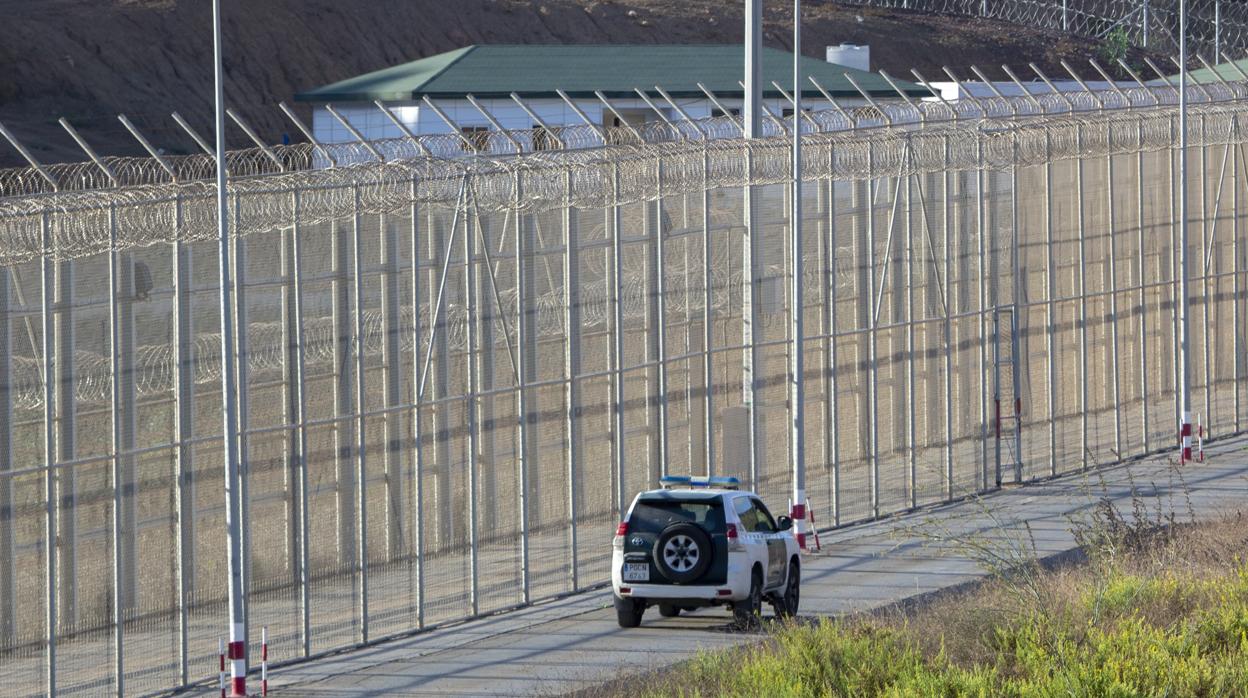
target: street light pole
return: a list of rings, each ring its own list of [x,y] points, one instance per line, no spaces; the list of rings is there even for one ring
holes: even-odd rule
[[[1186,0],[1180,0],[1179,13],[1179,46],[1180,58],[1179,91],[1179,242],[1180,249],[1179,318],[1180,384],[1178,393],[1180,421],[1181,462],[1187,462],[1191,457],[1192,426],[1191,411],[1191,396],[1190,335],[1189,262],[1188,258],[1189,240],[1187,205],[1187,89]]]
[[[213,32],[216,146],[215,151],[218,219],[219,312],[221,327],[221,354],[224,476],[226,499],[225,515],[228,553],[227,571],[229,579],[228,600],[230,619],[228,653],[231,669],[231,696],[246,696],[246,653],[247,633],[243,610],[242,562],[241,557],[241,500],[239,490],[239,444],[237,430],[234,318],[231,297],[230,241],[228,228],[225,151],[225,135],[220,0],[213,0]]]
[[[789,331],[790,336],[788,389],[790,405],[790,454],[793,483],[792,501],[790,513],[799,547],[805,549],[805,496],[804,371],[803,348],[804,326],[803,279],[804,274],[802,216],[802,137],[801,99],[802,87],[801,64],[801,0],[794,0],[793,57],[793,77],[792,98],[793,102],[792,187],[790,225],[790,247],[791,261]]]

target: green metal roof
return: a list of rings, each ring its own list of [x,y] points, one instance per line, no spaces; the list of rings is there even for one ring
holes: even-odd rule
[[[1212,72],[1208,67],[1195,70],[1188,70],[1188,78],[1190,82],[1197,84],[1204,84],[1217,83],[1223,81],[1245,81],[1244,74],[1248,74],[1248,58],[1226,63],[1221,63],[1214,66]],[[1173,85],[1177,86],[1180,74],[1176,73],[1167,77]],[[1165,81],[1158,79],[1149,81],[1149,85],[1165,86]]]
[[[430,98],[462,98],[469,93],[479,98],[504,98],[513,92],[528,98],[557,97],[556,90],[562,89],[571,97],[593,97],[596,89],[610,97],[636,96],[633,89],[639,87],[657,96],[653,89],[657,84],[674,97],[702,97],[699,81],[719,97],[743,97],[740,81],[744,70],[744,49],[740,44],[712,45],[533,45],[474,45],[359,76],[296,94],[296,100],[313,102],[402,101]],[[897,95],[881,76],[803,56],[803,73],[814,78],[834,96],[857,97],[858,93],[843,74],[849,73],[861,88],[873,96],[893,97]],[[764,47],[761,57],[764,97],[781,96],[770,84],[773,80],[788,90],[792,82],[792,53]],[[931,93],[912,83],[897,81],[898,87],[912,96],[925,96]],[[809,83],[803,87],[803,96],[818,97],[819,91]]]

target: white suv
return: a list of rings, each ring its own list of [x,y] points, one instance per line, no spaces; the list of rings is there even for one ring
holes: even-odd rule
[[[663,478],[664,489],[642,492],[635,498],[623,522],[619,524],[613,544],[612,583],[619,626],[629,628],[638,626],[647,607],[657,605],[663,617],[675,617],[682,611],[705,606],[731,605],[737,627],[748,628],[758,625],[763,599],[768,600],[779,618],[796,614],[800,595],[800,550],[788,516],[773,518],[757,494],[736,490],[737,478],[670,478]]]

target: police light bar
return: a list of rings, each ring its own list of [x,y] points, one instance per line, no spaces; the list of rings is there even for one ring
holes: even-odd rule
[[[739,489],[740,482],[738,478],[730,476],[720,476],[710,477],[702,476],[696,477],[672,475],[660,478],[660,484],[664,489],[689,488],[710,488],[714,487],[731,490]]]

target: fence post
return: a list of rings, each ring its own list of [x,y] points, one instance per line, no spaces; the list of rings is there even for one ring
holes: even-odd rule
[[[56,321],[54,339],[55,377],[58,393],[56,406],[57,422],[57,458],[62,462],[74,460],[76,453],[75,336],[74,305],[74,261],[58,261],[55,266],[55,307]],[[75,468],[66,468],[58,474],[59,565],[60,627],[64,633],[73,633],[78,615],[77,597],[78,581],[77,550],[78,537],[77,528],[78,511]]]
[[[839,432],[837,421],[838,410],[837,321],[837,308],[838,302],[836,200],[835,181],[830,175],[820,180],[821,219],[824,229],[819,237],[822,247],[823,280],[820,285],[824,341],[822,374],[824,399],[823,450],[823,463],[831,469],[830,496],[831,519],[834,525],[840,524],[840,492]],[[829,146],[829,172],[833,171],[835,163],[834,150]]]
[[[354,499],[354,480],[352,472],[353,420],[347,416],[352,412],[352,386],[351,351],[352,333],[349,322],[350,314],[350,287],[348,283],[348,259],[350,247],[345,228],[336,220],[331,221],[332,309],[333,355],[335,383],[333,405],[335,419],[334,428],[338,565],[340,569],[349,569],[355,564]]]
[[[953,337],[953,315],[957,306],[954,302],[953,293],[954,289],[953,278],[951,274],[953,253],[951,245],[953,237],[950,231],[954,225],[952,200],[949,196],[950,179],[948,166],[951,153],[949,143],[949,136],[945,135],[943,146],[945,167],[941,174],[941,196],[943,200],[942,225],[942,247],[944,254],[943,274],[945,278],[945,319],[944,323],[945,337],[945,452],[944,493],[946,501],[953,501],[953,350],[955,343]]]
[[[1076,157],[1076,202],[1078,245],[1078,263],[1079,331],[1078,360],[1080,375],[1080,408],[1081,430],[1079,463],[1086,469],[1089,463],[1088,458],[1089,409],[1088,388],[1087,337],[1086,244],[1084,193],[1084,161],[1082,157]],[[1082,151],[1082,124],[1077,124],[1076,129],[1076,151]]]
[[[1213,419],[1212,404],[1213,381],[1210,333],[1210,307],[1214,301],[1210,287],[1210,258],[1209,243],[1212,237],[1203,233],[1200,237],[1201,260],[1199,268],[1202,279],[1203,296],[1200,300],[1202,311],[1202,335],[1204,386],[1204,418],[1201,423],[1212,424]],[[1208,208],[1209,200],[1208,153],[1209,149],[1206,128],[1207,116],[1201,112],[1200,117],[1200,193],[1201,197],[1200,210],[1201,219],[1206,227],[1212,232],[1216,229],[1216,218],[1210,221]]]
[[[235,354],[232,360],[235,366],[235,380],[236,408],[234,430],[237,435],[238,455],[238,469],[237,473],[240,561],[242,592],[242,615],[244,627],[250,628],[250,593],[252,581],[251,530],[250,521],[250,455],[248,429],[249,421],[249,359],[248,330],[249,324],[246,298],[247,260],[245,239],[241,235],[241,196],[235,196],[233,204],[234,234],[230,245],[233,271],[233,292],[232,296],[235,346]],[[241,649],[245,667],[249,666],[250,642],[243,642]]]
[[[652,431],[650,437],[652,441],[649,486],[657,486],[659,478],[668,475],[670,454],[668,436],[668,376],[666,339],[667,335],[667,275],[664,243],[666,235],[665,212],[662,189],[662,158],[657,158],[655,176],[657,195],[653,204],[646,203],[643,234],[646,239],[649,255],[646,312],[650,319],[646,324],[647,354],[652,367],[647,373],[647,421]]]
[[[402,373],[400,369],[401,359],[401,316],[399,254],[398,233],[388,221],[385,214],[379,214],[379,222],[382,238],[382,265],[384,269],[381,280],[383,374],[386,412],[383,420],[385,449],[384,456],[386,507],[386,560],[393,561],[401,556],[405,548],[403,538],[404,466],[405,438],[401,418],[397,411],[401,401]]]
[[[611,249],[611,286],[609,295],[612,315],[610,327],[612,335],[610,364],[612,379],[611,395],[612,433],[612,456],[615,481],[616,506],[620,519],[626,512],[629,498],[625,468],[625,448],[624,381],[623,368],[624,354],[623,241],[622,220],[620,204],[620,176],[618,163],[612,163],[612,193],[610,213]]]
[[[1109,223],[1107,231],[1109,238],[1109,259],[1108,263],[1109,283],[1109,307],[1111,339],[1109,348],[1111,356],[1110,365],[1113,375],[1112,386],[1114,417],[1114,428],[1115,450],[1120,461],[1128,455],[1123,451],[1121,401],[1121,384],[1119,360],[1119,335],[1117,271],[1116,219],[1114,205],[1114,179],[1115,173],[1112,154],[1107,154],[1106,159],[1106,198]]]
[[[1241,185],[1239,166],[1240,136],[1238,126],[1238,116],[1232,116],[1231,156],[1232,160],[1231,169],[1232,247],[1232,319],[1233,329],[1232,338],[1234,410],[1233,429],[1237,434],[1241,428],[1240,408],[1241,404],[1240,385],[1241,381],[1240,330],[1240,306],[1241,302],[1240,287],[1239,206],[1239,189]]]
[[[1144,210],[1144,139],[1143,116],[1137,122],[1137,140],[1140,149],[1136,152],[1137,214],[1137,237],[1138,253],[1137,282],[1139,287],[1140,392],[1142,400],[1142,423],[1143,449],[1145,453],[1151,453],[1151,439],[1149,431],[1149,381],[1148,376],[1151,366],[1149,360],[1147,327],[1148,309],[1147,302],[1148,284],[1146,283],[1147,255]],[[1238,352],[1236,358],[1238,362]]]
[[[450,465],[451,457],[448,431],[450,427],[446,414],[449,409],[448,403],[438,402],[432,410],[431,430],[434,436],[434,454],[433,462],[436,529],[435,548],[439,551],[445,551],[451,544],[454,521]],[[432,343],[427,350],[432,353],[433,387],[433,400],[440,400],[447,397],[449,388],[449,344],[447,337],[452,320],[444,310],[440,315],[442,327],[431,326]],[[438,273],[432,274],[429,281],[430,323],[437,314],[433,305],[439,298],[439,276],[443,272],[441,259],[449,266],[451,252],[443,249],[452,243],[454,232],[449,237],[437,223],[431,206],[428,213],[428,239],[430,260],[439,261]],[[450,221],[453,228],[457,222],[453,214]],[[456,205],[463,204],[462,197]],[[443,303],[449,306],[449,300]]]
[[[563,304],[566,341],[564,361],[566,430],[567,439],[566,464],[568,507],[569,573],[570,589],[574,591],[579,588],[578,522],[580,495],[582,490],[581,473],[581,390],[578,376],[581,372],[581,330],[579,236],[578,212],[573,208],[571,198],[573,183],[572,169],[568,168],[565,177],[566,196],[563,209],[564,259],[564,285]],[[522,413],[522,421],[527,421]]]
[[[984,190],[989,179],[986,175],[984,164],[983,141],[984,137],[981,132],[977,137],[977,146],[976,193],[978,258],[979,298],[978,309],[980,354],[979,358],[981,437],[980,491],[988,490],[989,446],[989,419],[988,401],[989,387],[983,384],[988,380],[987,366],[987,342],[989,337],[987,330],[988,296],[987,285],[988,272],[986,267],[989,251],[986,240],[990,227],[987,222],[989,202]]]
[[[540,510],[540,498],[533,496],[536,487],[531,476],[536,453],[532,446],[533,432],[530,428],[530,408],[528,383],[535,378],[537,324],[534,317],[535,273],[535,249],[540,249],[540,245],[535,245],[531,235],[532,230],[521,210],[522,180],[518,174],[514,178],[515,198],[513,202],[515,224],[515,272],[518,286],[516,295],[518,384],[516,394],[519,495],[519,521],[521,532],[521,583],[522,599],[526,604],[530,599],[531,584],[530,575],[530,536],[531,502],[538,501]],[[579,330],[579,324],[568,328],[569,335]]]
[[[904,282],[906,289],[906,333],[905,346],[906,362],[905,385],[904,393],[907,406],[906,424],[908,504],[910,508],[917,508],[918,504],[917,486],[918,486],[916,430],[915,369],[915,335],[914,298],[915,282],[913,256],[914,245],[913,226],[913,180],[919,176],[906,174],[904,178],[905,184],[905,242],[903,264],[905,276]],[[924,196],[920,190],[919,197]]]
[[[709,157],[706,141],[704,139],[702,151],[702,190],[701,194],[702,238],[702,272],[703,284],[702,343],[704,351],[702,371],[702,380],[704,388],[703,403],[703,450],[705,474],[709,476],[714,475],[716,468],[716,452],[714,444],[714,365],[712,348],[714,341],[714,291],[713,278],[714,270],[712,264],[713,248],[711,239]]]
[[[13,502],[12,495],[13,489],[12,476],[7,473],[13,469],[12,450],[12,416],[13,394],[12,352],[9,300],[11,275],[8,267],[0,267],[0,647],[7,648],[16,643],[16,619],[15,578],[16,568]]]
[[[410,184],[411,208],[411,225],[410,236],[412,277],[411,281],[412,339],[411,381],[412,389],[412,436],[413,440],[412,533],[413,538],[412,563],[415,568],[415,596],[416,628],[424,629],[424,550],[426,530],[423,501],[423,482],[426,454],[423,443],[424,437],[422,426],[422,400],[420,384],[422,328],[421,313],[422,299],[420,210],[416,200],[420,185],[414,174]],[[432,225],[426,231],[427,236],[432,238]]]
[[[369,642],[369,584],[367,543],[368,537],[367,517],[366,422],[365,413],[367,408],[365,375],[366,331],[364,315],[364,281],[360,186],[356,183],[353,188],[352,261],[353,291],[351,295],[353,301],[352,314],[354,322],[351,334],[355,384],[353,437],[354,436],[356,515],[355,525],[358,578],[358,592],[357,601],[360,612],[358,641],[363,644]]]
[[[876,193],[880,185],[874,169],[874,141],[868,141],[868,190],[866,206],[867,222],[866,229],[867,293],[863,298],[866,302],[866,319],[869,324],[867,365],[869,374],[867,415],[870,455],[870,504],[871,518],[878,518],[880,511],[881,485],[880,481],[878,408],[879,402],[878,369],[878,319],[874,305],[876,279],[875,220]]]
[[[57,573],[57,523],[56,508],[57,482],[55,423],[54,356],[54,305],[53,250],[49,214],[45,211],[41,218],[42,255],[40,264],[41,294],[42,348],[41,364],[43,388],[43,433],[45,522],[44,539],[45,591],[45,683],[47,696],[57,695],[57,659],[56,654],[58,614]]]
[[[1056,357],[1057,353],[1056,338],[1058,323],[1056,300],[1057,293],[1056,268],[1053,233],[1053,181],[1051,156],[1051,139],[1047,127],[1045,131],[1044,197],[1045,225],[1047,304],[1046,321],[1046,372],[1047,400],[1049,423],[1049,476],[1056,476],[1058,471],[1057,460],[1057,401],[1056,394],[1057,378]]]
[[[178,640],[179,674],[181,684],[188,682],[188,609],[195,585],[195,541],[194,450],[189,441],[194,437],[193,412],[194,377],[195,368],[193,311],[192,306],[193,269],[191,248],[181,240],[183,214],[181,197],[175,197],[175,239],[172,252],[174,302],[173,306],[174,318],[176,383],[175,388],[175,476],[177,528]]]
[[[758,225],[756,207],[760,192],[754,184],[747,184],[744,190],[744,231],[745,237],[742,255],[742,266],[745,277],[742,286],[743,355],[742,402],[747,422],[747,452],[748,479],[752,489],[759,489],[758,457],[759,449],[759,419],[757,401],[759,362],[758,357],[761,325],[760,298],[763,268],[762,226]],[[746,143],[745,168],[747,181],[753,182],[753,149]]]
[[[478,505],[479,489],[479,428],[477,407],[479,399],[480,379],[478,363],[474,354],[479,351],[477,317],[481,310],[473,301],[474,290],[476,286],[476,243],[480,228],[479,215],[469,210],[469,202],[476,203],[475,194],[470,183],[468,190],[469,198],[465,199],[463,248],[464,276],[463,294],[466,312],[465,323],[465,355],[468,378],[467,394],[464,399],[467,431],[466,468],[468,478],[466,511],[469,539],[469,591],[471,615],[476,616],[480,611]]]
[[[283,247],[283,272],[286,282],[283,287],[283,314],[287,320],[284,330],[287,353],[284,363],[285,381],[289,391],[287,405],[288,423],[294,425],[287,451],[292,455],[290,481],[293,486],[288,514],[288,526],[293,532],[288,538],[288,545],[295,546],[289,553],[299,599],[299,634],[301,655],[307,657],[311,652],[310,622],[308,482],[306,410],[306,342],[304,312],[301,212],[303,203],[297,190],[292,195],[292,226]]]
[[[494,428],[495,348],[495,318],[491,309],[495,304],[490,299],[493,270],[488,261],[483,260],[484,272],[477,275],[476,282],[471,292],[473,296],[472,303],[477,313],[468,320],[477,324],[479,350],[476,357],[481,395],[477,399],[477,422],[481,430],[479,436],[480,500],[490,505],[479,508],[480,524],[490,536],[496,529],[496,498],[498,474],[496,469]],[[480,251],[487,250],[489,237],[486,218],[477,211],[474,217],[477,230],[471,234],[480,236]],[[498,314],[504,312],[499,307]]]
[[[133,518],[133,476],[128,453],[132,448],[133,402],[129,388],[132,366],[126,354],[133,354],[133,329],[132,314],[128,307],[133,294],[132,253],[118,253],[116,206],[110,206],[109,215],[109,342],[111,382],[111,477],[113,488],[111,519],[113,590],[113,663],[115,696],[124,696],[124,627],[126,619],[134,603],[133,569],[135,532]]]

